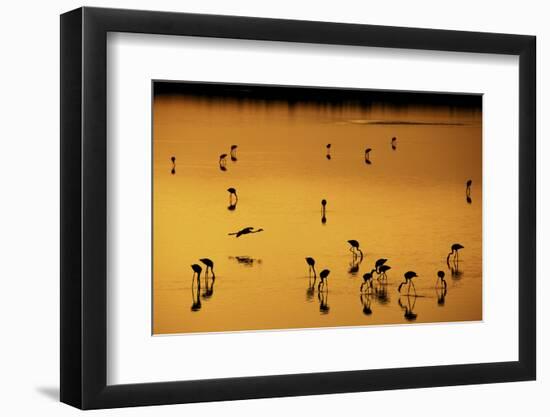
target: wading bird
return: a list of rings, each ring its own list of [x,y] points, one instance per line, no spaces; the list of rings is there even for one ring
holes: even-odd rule
[[[354,256],[357,256],[357,253],[358,251],[361,257],[361,261],[363,258],[363,252],[361,251],[359,242],[356,240],[350,240],[346,241],[350,244],[350,251],[352,252]]]
[[[385,265],[381,265],[378,269],[378,272],[379,276],[377,277],[378,281],[380,277],[381,277],[383,281],[387,281],[387,277],[386,272],[390,270],[391,268],[390,266],[383,264]]]
[[[409,271],[404,274],[405,281],[404,281],[400,284],[398,288],[398,292],[400,293],[402,286],[408,284],[407,296],[409,294],[411,285],[412,285],[415,295],[416,297],[416,292],[414,284],[412,280],[414,277],[418,277],[418,275],[413,271]]]
[[[370,157],[370,153],[372,149],[371,148],[367,148],[365,151],[365,163],[367,164],[371,164]]]
[[[458,252],[459,250],[464,248],[465,247],[458,243],[454,243],[451,247],[451,253],[450,251],[447,257],[447,264],[449,267],[449,261],[452,255],[453,258],[452,258],[454,262],[458,263]]]
[[[437,279],[436,283],[435,288],[438,288],[440,283],[445,289],[447,288],[447,284],[445,278],[444,280],[445,275],[444,271],[439,270],[437,273],[438,278]]]
[[[372,276],[373,278],[373,272],[375,272],[374,268],[372,271],[364,274],[363,277],[363,282],[360,287],[360,291],[363,292],[363,289],[366,284],[368,286],[368,290],[367,293],[371,293],[373,289]]]
[[[376,260],[375,265],[375,270],[379,275],[379,268],[387,262],[387,259],[383,258],[379,258],[381,259]]]
[[[176,172],[176,166],[175,161],[176,163],[176,157],[174,156],[171,157],[172,167],[171,173],[173,176]]]
[[[193,276],[192,278],[194,283],[195,275],[196,273],[197,279],[197,280],[199,283],[200,286],[200,275],[202,271],[202,267],[200,265],[196,264],[192,264],[191,267],[193,271]]]
[[[219,156],[219,164],[220,170],[225,171],[227,170],[226,165],[226,159],[227,155],[228,154],[224,153]]]
[[[236,152],[238,146],[236,145],[232,145],[230,149],[231,160],[234,162],[237,161]]]
[[[235,188],[231,187],[226,190],[229,192],[229,204],[232,205],[233,203],[233,195],[235,199],[235,203],[239,202],[238,201],[238,198],[237,193]]]
[[[324,291],[325,289],[325,287],[328,286],[328,277],[330,273],[330,270],[326,269],[325,269],[321,271],[319,277],[320,277],[320,281],[318,285],[318,290],[319,292],[322,285],[323,289]]]
[[[215,274],[213,269],[214,267],[214,263],[211,259],[207,258],[202,258],[198,260],[206,266],[205,274],[205,278],[208,274],[208,270],[210,269],[213,279],[215,279]]]
[[[396,142],[397,138],[396,137],[392,137],[391,144],[392,150],[396,150]]]
[[[306,257],[305,260],[309,267],[308,272],[310,276],[312,270],[314,275],[315,280],[316,278],[315,262],[314,258],[310,257]]]
[[[237,238],[243,235],[261,232],[265,230],[261,228],[254,230],[254,227],[247,227],[237,231],[239,232],[228,233],[228,235],[235,235]]]
[[[321,202],[322,208],[322,216],[321,220],[322,224],[325,224],[326,222],[326,206],[327,202],[324,198]]]

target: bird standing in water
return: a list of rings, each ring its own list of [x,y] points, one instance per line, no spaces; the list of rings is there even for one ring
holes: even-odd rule
[[[372,149],[371,148],[367,148],[365,151],[365,163],[369,165],[371,164],[370,157],[370,153]]]
[[[322,216],[321,220],[322,224],[326,224],[326,206],[327,202],[324,198],[321,202],[322,208]]]
[[[199,283],[200,286],[200,275],[202,271],[202,267],[200,265],[196,264],[192,264],[191,267],[193,271],[193,276],[192,278],[194,283],[195,275],[196,273],[197,279],[197,280]]]
[[[360,291],[363,292],[363,288],[366,284],[368,286],[368,290],[367,293],[371,293],[373,289],[373,285],[372,281],[373,273],[377,270],[373,269],[372,271],[364,274],[363,277],[363,282],[360,287]]]
[[[381,265],[378,269],[379,279],[380,277],[383,281],[387,281],[387,277],[386,272],[391,269],[391,267],[387,265],[383,264],[385,265]]]
[[[261,232],[265,230],[261,228],[254,230],[254,227],[247,227],[237,231],[239,232],[228,233],[228,235],[235,235],[237,238],[243,235]]]
[[[413,271],[409,271],[404,274],[405,281],[404,281],[400,284],[398,288],[398,292],[400,293],[402,286],[408,284],[407,296],[409,294],[411,286],[412,285],[415,295],[416,297],[416,290],[414,284],[412,280],[414,277],[418,277],[418,275]]]
[[[314,277],[316,280],[315,262],[314,258],[310,257],[306,257],[305,260],[309,267],[309,273],[310,275],[312,270],[313,271]]]
[[[238,146],[236,145],[232,145],[230,149],[231,160],[234,162],[237,161],[236,152]]]
[[[319,292],[322,285],[324,291],[326,284],[328,287],[328,277],[330,273],[330,270],[326,269],[325,269],[321,271],[319,277],[320,277],[320,281],[318,285],[318,290]]]
[[[200,258],[202,259],[198,259],[206,266],[205,274],[205,278],[208,274],[208,270],[210,269],[213,279],[215,279],[215,274],[213,269],[214,267],[214,263],[211,259],[207,258]]]
[[[464,248],[465,247],[458,243],[454,243],[451,247],[451,253],[450,251],[447,257],[447,265],[449,265],[449,261],[452,255],[453,259],[453,262],[458,263],[458,252],[459,250]]]
[[[176,172],[176,166],[175,161],[176,163],[176,157],[174,156],[171,157],[172,167],[171,173],[173,176]]]
[[[445,278],[444,280],[445,275],[444,271],[439,270],[437,273],[438,278],[437,279],[436,283],[435,288],[438,288],[440,281],[443,288],[447,289],[447,284]]]
[[[355,255],[353,256],[357,256],[357,252],[359,252],[362,261],[363,257],[363,252],[361,251],[359,242],[356,240],[349,240],[347,241],[350,245],[350,251]]]

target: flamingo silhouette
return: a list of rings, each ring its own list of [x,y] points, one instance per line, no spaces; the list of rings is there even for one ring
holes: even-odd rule
[[[408,284],[407,296],[409,294],[411,286],[412,285],[416,297],[416,290],[414,284],[412,280],[414,277],[418,277],[418,275],[413,271],[409,271],[404,274],[405,281],[404,281],[400,284],[398,288],[398,292],[400,293],[402,286]]]
[[[328,277],[330,273],[330,270],[326,269],[324,269],[319,273],[320,281],[318,285],[318,290],[319,292],[322,285],[323,289],[324,290],[325,290],[325,286],[328,286]]]
[[[376,259],[375,266],[375,270],[378,274],[380,266],[384,265],[387,261],[387,259],[385,258],[381,258],[377,260]]]
[[[373,280],[372,282],[373,272],[377,271],[374,269],[370,272],[368,272],[363,275],[363,282],[360,287],[360,291],[363,292],[363,289],[366,284],[368,287],[368,291],[369,295],[371,293],[373,289]]]
[[[171,157],[172,167],[171,173],[173,176],[176,172],[176,166],[175,161],[176,163],[176,157],[174,156]]]
[[[200,286],[200,275],[202,271],[202,267],[200,265],[196,264],[192,264],[191,267],[193,271],[193,276],[192,278],[194,283],[195,275],[197,276],[197,280],[199,283]]]
[[[470,178],[466,183],[466,200],[468,204],[470,204],[472,203],[471,194],[471,189],[472,181]]]
[[[450,268],[449,264],[449,260],[452,255],[453,257],[453,261],[457,263],[458,263],[458,252],[459,250],[464,248],[465,247],[458,243],[454,243],[451,247],[451,253],[450,251],[447,257],[447,264]]]
[[[367,148],[365,151],[365,163],[369,165],[371,164],[370,157],[370,153],[372,149],[371,148]]]
[[[208,270],[210,269],[213,279],[215,279],[215,274],[213,269],[214,267],[214,263],[211,259],[207,258],[202,258],[198,260],[206,266],[205,274],[205,278],[208,274]]]
[[[438,288],[440,283],[441,283],[442,287],[446,289],[447,287],[447,283],[445,279],[444,280],[445,275],[444,271],[439,270],[437,273],[438,278],[437,279],[436,283],[435,288]]]
[[[378,269],[378,275],[380,275],[376,278],[379,280],[380,276],[383,281],[387,281],[387,277],[386,272],[390,270],[391,268],[390,266],[383,264],[385,265],[381,265]]]
[[[219,156],[219,164],[220,170],[225,171],[227,170],[226,165],[226,159],[227,155],[228,154],[224,153]]]
[[[237,161],[236,152],[238,146],[236,145],[231,145],[230,151],[231,159],[233,162]]]
[[[396,142],[397,138],[396,137],[392,137],[391,142],[391,144],[392,150],[396,150]]]
[[[329,161],[331,158],[331,153],[330,155],[331,149],[331,145],[330,143],[326,145],[326,151],[327,149],[326,157]]]
[[[230,206],[235,205],[237,204],[238,200],[236,189],[232,187],[231,187],[226,190],[229,192],[229,204]],[[235,199],[235,200],[234,204],[233,202],[233,195]]]
[[[352,255],[357,256],[357,252],[359,252],[361,257],[361,261],[363,258],[363,253],[360,248],[360,245],[358,241],[353,239],[347,241],[350,245],[350,251],[354,254]]]
[[[311,276],[311,271],[313,271],[314,277],[314,279],[316,279],[315,262],[314,258],[310,257],[307,257],[305,258],[307,265],[308,263],[309,269],[308,271]]]
[[[194,286],[193,285],[191,290],[192,298],[192,304],[190,309],[192,312],[196,312],[200,311],[201,307],[202,307],[200,297],[200,281],[199,279],[196,291]]]
[[[327,202],[324,198],[321,202],[322,208],[322,216],[321,220],[322,224],[326,224],[326,206]]]
[[[237,238],[243,235],[255,233],[258,233],[264,231],[264,229],[260,228],[256,230],[254,230],[254,227],[247,227],[237,231],[239,232],[228,233],[228,235],[235,235]]]

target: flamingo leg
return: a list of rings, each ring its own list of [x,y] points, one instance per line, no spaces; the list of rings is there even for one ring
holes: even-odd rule
[[[416,297],[416,291],[415,286],[413,281],[411,279],[410,283],[411,282],[414,292],[414,293]]]

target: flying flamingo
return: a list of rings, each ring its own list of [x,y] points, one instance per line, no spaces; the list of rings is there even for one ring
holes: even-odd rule
[[[414,277],[418,277],[418,275],[413,271],[409,271],[404,274],[405,281],[404,281],[400,284],[398,288],[399,293],[402,287],[402,286],[408,284],[407,296],[409,294],[411,285],[412,285],[413,288],[416,296],[416,292],[414,284],[412,280]]]
[[[435,288],[438,288],[439,283],[441,282],[441,283],[445,289],[447,288],[447,284],[445,278],[444,280],[445,275],[444,271],[439,270],[437,273],[438,278],[436,282]]]
[[[449,260],[452,255],[453,257],[453,261],[457,263],[458,263],[458,252],[459,250],[464,248],[465,247],[458,243],[454,243],[451,247],[451,253],[450,251],[447,257],[447,265],[449,265]]]
[[[363,258],[363,252],[361,251],[359,242],[356,240],[348,240],[347,242],[351,245],[350,250],[354,255],[355,256],[357,256],[357,252],[359,252],[361,256],[361,261]]]
[[[201,258],[200,261],[201,262],[206,266],[205,275],[206,277],[208,273],[208,268],[211,271],[213,279],[215,279],[215,274],[213,269],[214,267],[214,263],[211,259],[207,258]]]
[[[309,267],[309,273],[310,275],[312,270],[313,271],[314,277],[316,280],[315,262],[314,258],[310,257],[306,257],[305,260]]]
[[[329,286],[328,285],[328,277],[330,273],[330,270],[326,269],[325,269],[321,271],[319,277],[320,277],[320,281],[318,285],[318,291],[320,291],[321,286],[323,286],[323,290],[325,289],[325,285]]]
[[[230,233],[227,235],[235,235],[237,238],[243,235],[254,233],[256,233],[264,231],[264,229],[260,228],[261,229],[254,230],[254,227],[247,227],[237,231],[239,232]]]

